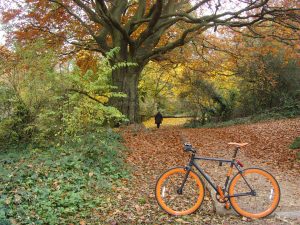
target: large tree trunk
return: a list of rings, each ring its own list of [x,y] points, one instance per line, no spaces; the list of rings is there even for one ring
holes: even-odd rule
[[[131,124],[132,123],[140,123],[139,109],[138,86],[138,82],[140,74],[143,68],[140,66],[135,66],[137,67],[132,67],[120,68],[113,71],[112,76],[112,82],[114,86],[116,86],[118,91],[121,92],[125,93],[128,97],[115,99],[112,102],[113,106],[120,110],[123,114],[127,116]]]

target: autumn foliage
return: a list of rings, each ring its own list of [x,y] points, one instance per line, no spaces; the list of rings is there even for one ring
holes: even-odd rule
[[[178,55],[179,47],[191,45],[181,52],[181,60],[195,58],[195,54],[205,59],[207,54],[211,54],[212,49],[217,51],[219,45],[214,42],[229,43],[229,47],[235,45],[227,38],[237,34],[254,38],[269,38],[288,44],[293,44],[298,41],[299,23],[299,3],[293,0],[285,1],[246,1],[241,4],[239,0],[221,2],[212,0],[196,2],[187,0],[175,1],[148,0],[144,1],[95,1],[67,0],[63,1],[51,0],[27,0],[21,3],[10,4],[10,0],[2,5],[2,20],[8,25],[14,27],[8,41],[17,40],[25,43],[42,37],[47,45],[55,48],[64,55],[72,54],[83,49],[102,53],[104,55],[113,48],[120,47],[120,51],[116,57],[109,59],[112,66],[125,60],[136,64],[136,68],[119,68],[112,73],[112,81],[119,91],[123,92],[128,96],[120,101],[112,100],[111,104],[115,106],[129,118],[130,122],[139,122],[140,118],[138,95],[138,87],[142,71],[150,60],[159,60],[170,57],[165,54],[171,53],[175,49],[175,55]],[[184,51],[194,57],[188,57],[182,54]],[[191,51],[196,44],[195,51]],[[216,35],[212,34],[213,31],[218,33]],[[81,59],[80,65],[84,64]]]
[[[247,224],[238,217],[222,217],[214,214],[210,195],[204,197],[204,210],[190,217],[172,218],[162,213],[155,202],[154,189],[157,176],[168,167],[185,165],[188,156],[182,150],[181,135],[185,137],[201,150],[199,154],[210,156],[229,156],[231,152],[226,143],[231,141],[251,143],[240,155],[246,165],[259,165],[270,168],[276,172],[283,187],[288,187],[291,193],[282,200],[289,211],[300,205],[295,196],[299,196],[299,164],[296,158],[297,149],[291,151],[288,147],[299,134],[299,118],[286,119],[300,116],[300,6],[298,0],[167,0],[6,0],[0,0],[1,29],[5,32],[5,42],[0,48],[0,165],[0,219],[0,224],[197,224]],[[165,118],[160,129],[155,128],[153,117],[159,110]],[[266,224],[287,224],[274,218],[267,218]],[[227,127],[223,126],[241,123],[247,124]],[[260,225],[262,221],[250,221],[255,225]],[[286,118],[278,121],[269,121],[275,118]],[[268,121],[252,124],[266,119]]]

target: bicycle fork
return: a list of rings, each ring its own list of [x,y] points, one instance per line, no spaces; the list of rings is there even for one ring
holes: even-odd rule
[[[191,170],[191,167],[190,166],[186,166],[185,169],[187,171],[181,185],[180,186],[177,191],[177,192],[180,196],[183,192],[183,188],[186,182],[188,177]]]

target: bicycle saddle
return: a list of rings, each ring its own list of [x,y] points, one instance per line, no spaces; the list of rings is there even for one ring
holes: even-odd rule
[[[248,145],[248,143],[239,143],[233,142],[229,142],[228,145],[235,145],[237,147],[242,147]]]

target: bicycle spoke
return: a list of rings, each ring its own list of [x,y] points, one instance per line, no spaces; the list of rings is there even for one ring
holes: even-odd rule
[[[280,192],[279,187],[277,183],[273,177],[268,173],[262,170],[258,169],[249,169],[245,174],[244,172],[244,177],[251,186],[254,193],[253,195],[239,196],[231,198],[232,204],[236,211],[243,215],[243,214],[252,217],[259,218],[268,215],[274,211],[278,204],[279,200]],[[229,189],[230,195],[237,195],[249,192],[251,192],[251,190],[244,180],[241,175],[239,175],[233,179],[231,186]]]
[[[204,190],[203,185],[200,180],[196,174],[191,172],[186,180],[182,189],[182,193],[177,192],[181,187],[183,182],[186,175],[186,170],[182,169],[175,169],[168,172],[167,171],[167,175],[163,175],[159,180],[156,189],[156,196],[160,205],[167,211],[171,214],[177,214],[175,215],[184,214],[188,214],[198,208],[202,202],[204,194]]]

